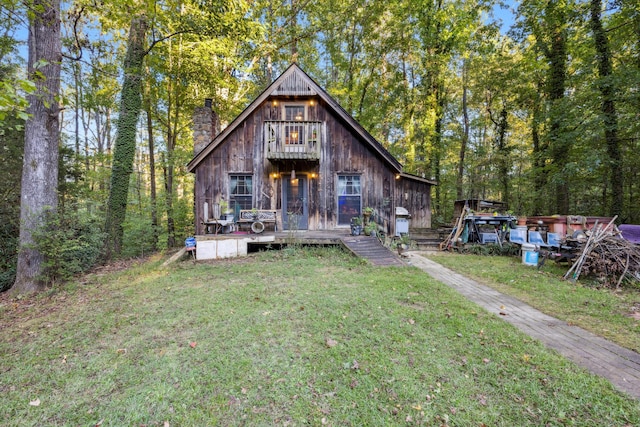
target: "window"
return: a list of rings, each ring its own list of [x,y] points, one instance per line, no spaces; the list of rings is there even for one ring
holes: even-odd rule
[[[338,175],[338,225],[346,225],[350,224],[351,218],[356,217],[361,215],[361,189],[360,176],[356,175]]]
[[[303,124],[287,123],[285,125],[285,142],[286,146],[296,146],[304,143],[303,135],[305,128]],[[289,104],[284,106],[284,118],[286,122],[302,122],[305,118],[305,106],[298,104]],[[293,152],[297,150],[292,147]],[[287,151],[291,151],[288,148]]]
[[[232,175],[230,178],[230,207],[236,212],[240,209],[250,209],[253,207],[252,196],[252,175]]]
[[[285,115],[285,121],[303,121],[305,118],[305,105],[295,105],[284,105]]]

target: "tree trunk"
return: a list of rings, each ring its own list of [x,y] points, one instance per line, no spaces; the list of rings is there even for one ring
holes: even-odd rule
[[[621,215],[623,205],[623,171],[622,158],[618,136],[618,120],[614,101],[615,93],[615,84],[612,78],[612,71],[611,58],[609,50],[609,43],[601,21],[601,0],[591,0],[591,23],[597,56],[599,79],[599,87],[602,97],[602,103],[601,107],[604,123],[604,132],[607,150],[609,157],[609,180],[611,191],[611,198],[609,212],[611,216]]]
[[[60,0],[35,0],[31,9],[28,42],[28,78],[34,82],[37,90],[26,98],[30,104],[27,111],[30,116],[25,125],[25,141],[21,191],[21,219],[16,279],[13,286],[13,292],[21,293],[40,291],[47,285],[42,278],[44,255],[32,247],[34,231],[39,227],[43,226],[47,212],[55,212],[58,204],[57,194],[59,139],[59,107],[57,98],[59,94],[61,62]]]
[[[144,45],[147,27],[146,17],[140,16],[132,19],[129,35],[127,51],[124,66],[124,79],[120,99],[120,108],[117,125],[117,135],[115,140],[111,180],[105,228],[107,233],[106,254],[108,259],[121,253],[124,230],[123,225],[125,220],[130,176],[133,170],[133,163],[136,145],[136,129],[141,108],[142,76],[143,71],[142,66],[145,53]]]
[[[542,215],[546,210],[546,201],[547,173],[545,165],[546,149],[541,140],[540,134],[541,112],[541,104],[540,93],[542,93],[541,84],[539,81],[537,85],[537,90],[534,95],[531,128],[531,134],[533,146],[533,169],[534,176],[533,180],[534,188],[534,203],[532,211],[533,215]]]
[[[556,176],[554,180],[556,184],[554,189],[556,198],[555,209],[557,214],[569,214],[569,187],[568,178],[564,171],[564,166],[570,146],[567,140],[563,123],[564,110],[562,112],[562,102],[565,96],[567,67],[566,24],[566,13],[561,5],[554,2],[549,2],[546,11],[547,17],[551,26],[551,45],[547,54],[550,65],[548,87],[548,93],[551,104],[550,132],[548,136],[551,158]]]
[[[153,124],[151,116],[151,111],[150,100],[148,100],[146,108],[148,139],[149,155],[150,187],[151,211],[152,237],[152,249],[157,251],[158,237],[158,226],[157,203],[156,176],[155,175],[155,147],[153,131]]]
[[[469,139],[470,128],[469,123],[469,118],[467,97],[468,87],[467,88],[468,80],[468,59],[464,60],[462,74],[463,83],[462,102],[463,124],[463,131],[459,154],[457,179],[456,180],[456,196],[458,200],[464,199],[463,189],[464,167],[466,150]]]
[[[433,172],[434,180],[439,183],[441,178],[441,160],[444,154],[443,139],[442,135],[444,122],[444,116],[446,105],[443,82],[437,85],[435,96],[436,98],[436,114],[434,130],[434,147]],[[435,211],[438,216],[443,216],[444,214],[441,185],[435,185]]]
[[[510,162],[510,151],[507,142],[508,118],[508,114],[506,102],[503,102],[503,107],[500,113],[497,125],[497,133],[498,169],[500,186],[502,194],[502,201],[509,203],[510,201],[510,182],[509,178]]]

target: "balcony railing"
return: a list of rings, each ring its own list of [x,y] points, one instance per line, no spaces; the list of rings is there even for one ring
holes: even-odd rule
[[[299,121],[266,121],[264,124],[264,134],[266,151],[268,159],[294,159],[319,160],[320,154],[322,127],[323,122]]]

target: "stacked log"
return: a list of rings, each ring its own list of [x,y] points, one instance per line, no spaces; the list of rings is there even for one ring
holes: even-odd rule
[[[576,281],[582,274],[597,278],[604,286],[619,288],[625,280],[632,283],[640,281],[640,247],[622,238],[621,234],[613,222],[615,218],[605,227],[600,224],[596,224],[593,229],[587,232],[588,238],[582,247],[580,255],[563,278]]]

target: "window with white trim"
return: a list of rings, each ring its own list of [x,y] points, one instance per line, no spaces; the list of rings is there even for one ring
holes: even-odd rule
[[[252,190],[252,175],[230,175],[230,207],[235,211],[242,209],[253,209]]]

